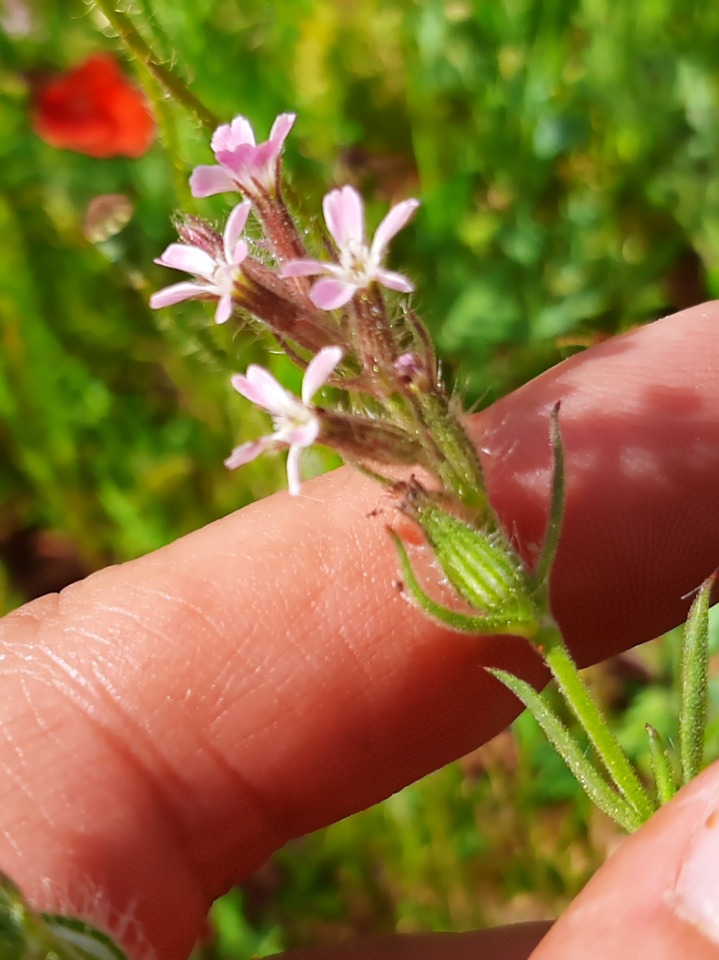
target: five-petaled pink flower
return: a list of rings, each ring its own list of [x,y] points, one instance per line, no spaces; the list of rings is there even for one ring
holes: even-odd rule
[[[252,204],[248,199],[234,207],[228,218],[224,231],[222,248],[212,252],[199,246],[181,243],[170,244],[161,256],[154,261],[160,265],[190,273],[196,277],[197,281],[183,281],[162,289],[151,296],[150,306],[156,309],[189,299],[219,299],[214,319],[219,323],[224,323],[232,314],[232,298],[234,283],[241,265],[248,253],[248,244],[241,236]]]
[[[210,141],[218,165],[201,165],[194,169],[190,179],[191,194],[199,198],[225,192],[238,191],[251,196],[274,192],[277,182],[279,154],[296,118],[296,114],[284,113],[277,117],[272,127],[269,140],[257,145],[251,123],[244,117],[238,116],[230,123],[218,127]]]
[[[408,293],[413,291],[414,287],[408,278],[402,274],[384,269],[381,265],[389,242],[407,223],[420,203],[414,199],[408,199],[393,206],[379,225],[370,246],[365,241],[364,209],[362,198],[351,185],[329,192],[323,199],[323,208],[326,224],[339,252],[339,264],[307,259],[291,261],[282,268],[281,276],[291,277],[327,274],[327,279],[320,279],[313,286],[309,296],[319,309],[330,310],[346,305],[357,291],[377,282],[393,290]]]
[[[289,447],[287,463],[288,487],[290,495],[297,495],[300,491],[300,459],[302,450],[314,444],[320,433],[321,425],[316,408],[311,405],[312,397],[326,382],[342,358],[341,347],[333,346],[323,348],[310,362],[304,374],[300,400],[291,394],[265,369],[257,365],[250,365],[245,375],[232,376],[232,385],[242,396],[271,413],[275,429],[272,434],[243,444],[234,449],[225,462],[226,467],[234,469],[251,461],[266,450]]]

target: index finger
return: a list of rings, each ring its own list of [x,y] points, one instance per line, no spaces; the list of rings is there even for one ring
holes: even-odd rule
[[[0,863],[30,892],[41,895],[40,875],[70,888],[77,874],[91,876],[113,905],[137,900],[147,938],[168,958],[186,951],[207,902],[288,839],[368,805],[494,735],[516,712],[515,702],[483,669],[498,664],[541,683],[543,668],[523,640],[463,637],[438,628],[403,600],[393,585],[397,564],[375,507],[387,505],[379,488],[345,469],[308,486],[299,500],[280,494],[133,563],[103,571],[55,599],[44,599],[4,621],[0,706],[4,715],[0,756],[8,786]],[[719,438],[716,325],[719,307],[713,304],[652,325],[561,365],[477,418],[477,434],[494,503],[528,554],[541,539],[549,481],[548,411],[560,398],[568,467],[567,515],[553,583],[554,610],[583,662],[656,635],[683,618],[687,594],[716,566],[719,532],[714,521]]]

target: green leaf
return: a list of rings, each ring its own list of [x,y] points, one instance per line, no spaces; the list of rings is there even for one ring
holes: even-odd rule
[[[583,746],[578,743],[568,729],[531,685],[506,671],[489,668],[490,673],[502,682],[530,711],[550,742],[560,755],[594,804],[627,831],[632,832],[641,825],[641,820],[629,803],[613,790],[588,759]]]
[[[670,759],[661,737],[656,729],[647,723],[646,727],[650,748],[650,759],[652,772],[657,789],[657,794],[659,801],[662,805],[669,802],[677,791],[677,787]]]
[[[685,784],[702,770],[707,714],[708,684],[709,634],[708,615],[712,588],[715,580],[714,574],[703,584],[691,608],[683,636],[679,681],[680,685],[679,737],[682,780]]]
[[[541,554],[532,578],[537,587],[541,587],[548,581],[557,551],[563,518],[565,501],[565,486],[564,453],[559,423],[560,405],[558,401],[553,408],[550,419],[550,439],[553,455],[551,499],[546,531]]]

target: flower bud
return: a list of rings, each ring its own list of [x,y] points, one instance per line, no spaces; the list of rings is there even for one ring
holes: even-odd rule
[[[343,458],[363,463],[370,462],[386,465],[426,465],[426,455],[423,447],[411,434],[389,422],[354,414],[342,413],[331,410],[322,410],[318,412],[321,423],[321,442],[337,451]]]

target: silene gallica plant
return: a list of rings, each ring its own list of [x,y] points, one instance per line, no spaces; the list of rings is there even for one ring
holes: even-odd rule
[[[448,603],[437,601],[416,575],[407,546],[391,525],[387,530],[397,552],[404,590],[430,617],[455,630],[476,634],[524,637],[542,655],[583,735],[575,737],[531,685],[504,671],[493,672],[529,708],[594,803],[626,830],[634,830],[701,768],[706,705],[708,582],[698,594],[687,628],[682,679],[681,756],[677,771],[654,730],[649,731],[656,782],[652,790],[643,783],[605,722],[578,673],[551,610],[549,584],[561,529],[564,499],[561,410],[553,409],[546,438],[554,453],[552,495],[543,546],[535,562],[528,567],[495,514],[486,493],[480,461],[467,432],[460,397],[445,390],[430,334],[411,306],[412,280],[385,265],[393,237],[408,224],[419,204],[411,197],[392,206],[369,239],[362,196],[350,185],[329,191],[322,202],[326,234],[319,254],[305,245],[310,235],[284,201],[281,150],[297,118],[288,112],[276,118],[267,141],[257,143],[250,121],[241,116],[217,128],[210,143],[216,163],[195,168],[189,182],[194,197],[239,193],[243,199],[229,212],[222,234],[197,217],[183,217],[178,226],[180,242],[171,244],[156,262],[191,275],[153,294],[150,306],[160,309],[191,297],[215,302],[215,320],[269,330],[284,353],[304,371],[300,397],[292,396],[265,368],[255,365],[232,377],[233,389],[271,415],[273,432],[234,448],[225,463],[231,469],[240,467],[267,451],[286,449],[289,493],[300,494],[302,451],[316,443],[328,446],[390,491],[398,511],[419,528],[453,597]],[[242,235],[250,216],[260,225],[260,241]],[[585,751],[586,739],[593,745],[593,759]]]
[[[561,410],[555,407],[546,430],[554,461],[551,502],[543,545],[535,562],[529,567],[491,508],[475,446],[469,438],[460,398],[445,387],[430,335],[411,305],[412,280],[388,267],[392,239],[411,221],[419,202],[409,197],[391,207],[372,234],[366,222],[362,196],[350,185],[331,190],[322,201],[326,234],[318,249],[308,248],[310,234],[284,199],[281,153],[297,118],[288,112],[277,117],[266,140],[258,142],[249,120],[240,116],[216,129],[210,141],[215,163],[196,168],[190,178],[191,191],[197,199],[219,194],[238,197],[221,230],[194,216],[183,216],[178,223],[179,239],[159,256],[156,263],[185,275],[152,295],[151,307],[162,310],[190,298],[211,301],[215,321],[269,331],[282,351],[304,372],[300,396],[293,395],[265,368],[255,364],[231,377],[235,391],[270,415],[272,426],[266,435],[239,445],[227,455],[226,467],[236,469],[268,451],[286,451],[289,494],[301,494],[303,452],[315,444],[328,446],[387,490],[399,512],[419,530],[445,580],[442,597],[416,573],[411,549],[390,523],[387,549],[394,543],[404,591],[428,616],[453,629],[473,634],[521,636],[542,655],[580,729],[572,733],[532,686],[504,671],[493,672],[531,711],[595,804],[628,832],[635,829],[702,767],[706,703],[709,582],[699,591],[685,633],[678,760],[670,756],[654,731],[649,732],[656,783],[649,785],[637,774],[601,715],[573,663],[551,610],[549,584],[561,529],[564,500]],[[0,925],[19,947],[14,957],[28,956],[30,948],[52,950],[57,957],[118,956],[113,944],[78,921],[32,914],[9,880],[0,899]]]

